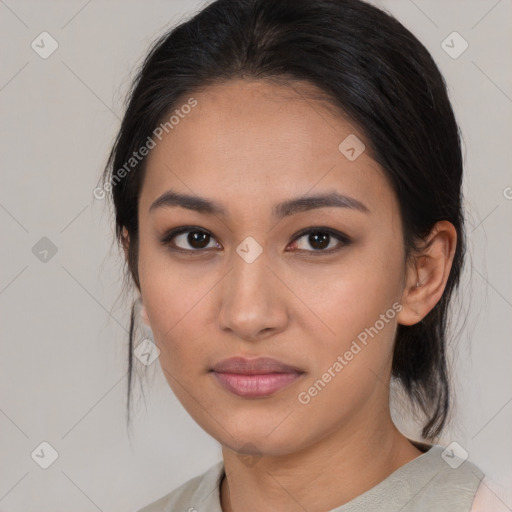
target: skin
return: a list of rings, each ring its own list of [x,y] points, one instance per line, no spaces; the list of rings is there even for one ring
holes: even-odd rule
[[[432,231],[430,248],[411,262],[406,262],[398,202],[384,173],[371,157],[368,143],[338,110],[306,93],[315,93],[313,86],[294,84],[293,88],[261,81],[234,80],[193,94],[199,103],[150,152],[139,202],[139,273],[145,320],[152,329],[166,379],[181,403],[198,424],[221,444],[227,477],[221,482],[222,511],[326,511],[341,505],[370,489],[403,465],[422,454],[392,423],[389,408],[389,384],[396,323],[411,325],[421,320],[441,298],[455,252],[456,231],[448,221],[439,222]],[[306,372],[298,381],[268,397],[255,399],[240,398],[223,389],[209,371],[217,361],[236,355],[248,357],[271,356]],[[327,207],[303,211],[278,221],[272,218],[272,206],[284,200],[333,190],[357,199],[369,208],[369,214],[348,208]],[[298,401],[298,394],[308,390],[350,347],[357,335],[374,324],[396,302],[403,307],[322,390],[305,405]],[[180,207],[163,207],[149,211],[151,203],[169,189],[214,200],[226,208],[227,216],[200,213]],[[186,225],[197,226],[213,235],[201,255],[184,234],[173,241],[189,253],[174,252],[160,242],[170,229]],[[308,236],[294,237],[301,229],[320,226],[331,228],[351,238],[348,246],[331,237],[328,247],[340,247],[339,251],[324,255],[308,242]],[[337,148],[349,134],[356,134],[368,148],[354,161],[349,161]],[[248,264],[235,250],[247,236],[252,236],[264,250],[254,262]],[[125,232],[125,250],[130,239]]]

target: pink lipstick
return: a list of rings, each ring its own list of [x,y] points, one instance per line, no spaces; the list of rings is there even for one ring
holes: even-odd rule
[[[259,398],[269,396],[294,382],[302,377],[305,372],[295,367],[272,358],[262,357],[255,359],[246,359],[242,357],[233,357],[219,362],[211,370],[219,383],[227,390],[238,396],[249,398]]]

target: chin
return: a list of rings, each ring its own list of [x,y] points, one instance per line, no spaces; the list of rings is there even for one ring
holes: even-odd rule
[[[231,436],[224,431],[216,438],[222,446],[231,450],[242,456],[263,457],[261,456],[274,457],[287,455],[295,452],[300,449],[297,433],[298,428],[276,428],[276,424],[267,424],[263,427],[258,429],[253,426],[248,426],[244,429],[232,430],[228,424],[225,429],[232,434]]]

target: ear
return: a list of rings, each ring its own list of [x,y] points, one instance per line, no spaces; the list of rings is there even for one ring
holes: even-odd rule
[[[433,227],[426,241],[425,248],[411,260],[406,271],[406,281],[401,300],[402,309],[397,316],[397,323],[404,325],[414,325],[423,319],[434,307],[442,296],[449,276],[456,248],[457,234],[455,227],[449,221],[439,221]]]
[[[130,240],[129,238],[129,234],[127,228],[123,226],[122,231],[122,245],[125,255],[125,259],[128,260],[128,252]]]
[[[132,274],[133,281],[139,292],[140,292],[140,285],[139,281],[138,272],[133,273],[129,260],[130,238],[128,230],[124,225],[121,231],[121,243],[124,253],[125,261],[130,269],[131,276]]]
[[[127,228],[123,226],[121,235],[122,237],[122,245],[124,252],[126,261],[128,261],[128,253],[130,242],[129,234]],[[142,303],[140,309],[139,314],[143,321],[146,325],[150,326],[149,320],[145,306]]]

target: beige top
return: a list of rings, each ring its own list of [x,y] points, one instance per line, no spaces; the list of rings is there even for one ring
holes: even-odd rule
[[[399,468],[374,487],[347,503],[329,512],[405,512],[433,511],[438,512],[492,512],[496,509],[472,508],[476,492],[484,475],[482,471],[468,460],[459,459],[453,452],[439,445],[422,445],[427,451]],[[219,461],[203,474],[189,480],[167,495],[143,508],[137,512],[222,512],[220,497],[220,483],[224,475],[223,461]]]

